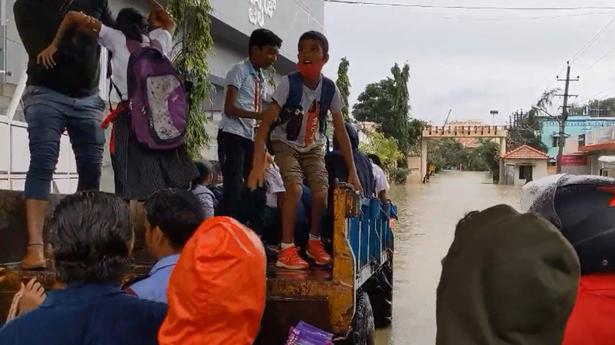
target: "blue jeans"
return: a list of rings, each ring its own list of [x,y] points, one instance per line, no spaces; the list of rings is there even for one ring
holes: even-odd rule
[[[100,184],[101,166],[105,140],[104,132],[100,126],[105,105],[102,99],[97,95],[80,98],[73,98],[46,88],[37,86],[28,86],[23,96],[24,110],[28,129],[30,156],[30,164],[26,180],[24,196],[27,199],[35,199],[44,200],[48,198],[52,179],[59,156],[60,140],[65,129],[68,133],[76,159],[77,171],[79,175],[78,190],[99,190]]]

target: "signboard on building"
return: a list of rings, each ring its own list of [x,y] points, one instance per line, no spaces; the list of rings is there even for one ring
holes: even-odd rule
[[[587,164],[587,156],[578,154],[574,155],[563,155],[560,160],[562,166],[586,166]]]

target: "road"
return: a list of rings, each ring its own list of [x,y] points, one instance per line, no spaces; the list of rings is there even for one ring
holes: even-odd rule
[[[377,331],[377,345],[425,345],[434,344],[436,332],[435,311],[436,290],[441,272],[441,260],[448,250],[453,238],[456,223],[467,213],[474,210],[481,210],[497,204],[504,203],[519,209],[519,187],[493,185],[486,173],[445,171],[432,178],[429,184],[411,184],[404,186],[393,186],[389,197],[399,206],[399,218],[394,265],[394,297],[393,324],[391,328]]]

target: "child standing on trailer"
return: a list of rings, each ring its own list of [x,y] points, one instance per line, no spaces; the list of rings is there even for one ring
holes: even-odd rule
[[[298,73],[293,73],[282,79],[272,97],[274,103],[263,113],[262,122],[257,132],[254,147],[253,167],[249,177],[248,186],[252,189],[263,183],[266,164],[266,144],[269,135],[275,160],[281,171],[286,191],[282,212],[282,220],[283,234],[281,248],[276,266],[289,269],[307,269],[309,265],[299,254],[294,244],[294,228],[296,220],[296,209],[302,193],[302,184],[305,177],[313,194],[310,236],[307,247],[307,255],[313,259],[317,265],[328,265],[331,261],[331,257],[326,251],[320,237],[321,231],[321,220],[327,206],[328,179],[324,161],[325,131],[328,113],[331,111],[335,128],[335,136],[339,141],[341,150],[349,172],[348,181],[358,190],[362,190],[355,167],[350,143],[341,111],[342,105],[339,91],[333,81],[321,75],[321,70],[329,58],[328,52],[329,46],[327,38],[319,32],[312,31],[304,33],[300,38],[298,45]],[[279,118],[278,122],[274,126],[274,121]]]
[[[252,159],[255,121],[260,119],[261,106],[265,96],[265,78],[262,70],[269,67],[276,61],[278,52],[282,44],[282,40],[274,33],[266,29],[257,29],[251,33],[248,47],[249,57],[233,66],[228,72],[226,78],[226,94],[223,117],[219,125],[218,140],[218,156],[221,167],[224,182],[222,200],[220,206],[220,215],[231,216],[243,222],[252,221],[247,208],[255,205],[247,205],[241,194],[246,191],[245,182],[249,172]]]
[[[70,11],[65,17],[52,44],[39,54],[37,61],[49,68],[55,67],[54,56],[58,49],[58,44],[67,30],[74,28],[97,38],[100,45],[108,49],[112,54],[111,64],[112,70],[111,83],[122,101],[103,123],[114,122],[111,141],[111,156],[113,165],[116,194],[126,200],[137,200],[142,201],[158,190],[168,188],[177,188],[188,190],[196,170],[183,144],[175,148],[163,149],[154,149],[142,143],[136,134],[131,112],[129,89],[129,80],[136,73],[129,73],[129,62],[136,46],[144,47],[151,45],[168,57],[173,47],[171,34],[174,30],[175,25],[169,13],[154,0],[148,0],[151,10],[148,19],[133,8],[124,8],[118,13],[115,28],[107,26],[96,19],[79,12]],[[176,130],[176,127],[166,129]],[[148,31],[151,26],[154,30]]]

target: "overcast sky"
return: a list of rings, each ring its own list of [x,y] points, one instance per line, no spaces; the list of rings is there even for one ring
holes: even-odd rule
[[[571,61],[573,76],[580,75],[582,81],[571,84],[571,93],[579,94],[578,102],[587,102],[587,97],[602,98],[615,96],[615,11],[580,10],[574,11],[480,11],[402,8],[351,5],[325,3],[326,32],[331,44],[331,59],[324,72],[331,77],[335,77],[339,61],[344,55],[350,60],[351,101],[352,105],[367,83],[375,82],[389,75],[390,67],[396,62],[409,64],[411,73],[409,83],[410,99],[413,116],[441,125],[451,107],[451,120],[472,119],[491,121],[490,110],[499,110],[498,122],[504,123],[512,111],[522,108],[528,109],[545,89],[564,85],[555,81],[556,75],[565,76],[565,62],[585,46],[613,19],[613,22],[594,44],[577,58]],[[395,0],[399,2],[438,5],[481,5],[527,7],[545,6],[614,6],[613,1],[583,0],[500,1],[494,0]],[[371,0],[379,3],[394,0]]]

